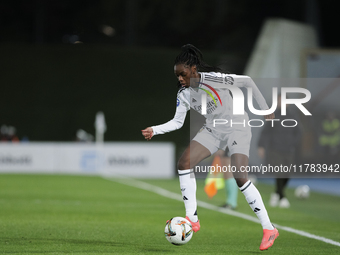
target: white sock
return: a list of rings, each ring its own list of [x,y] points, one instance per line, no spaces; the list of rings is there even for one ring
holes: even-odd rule
[[[198,221],[197,212],[196,189],[196,180],[193,171],[193,169],[188,169],[186,170],[178,170],[180,185],[181,190],[184,203],[186,211],[186,214],[192,222],[196,222]]]
[[[251,208],[255,213],[260,221],[263,228],[264,229],[266,229],[273,230],[274,228],[270,221],[269,217],[260,194],[256,187],[248,180],[242,187],[240,187],[241,192],[243,193],[247,201]]]

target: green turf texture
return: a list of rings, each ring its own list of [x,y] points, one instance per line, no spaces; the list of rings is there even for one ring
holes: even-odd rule
[[[19,175],[1,174],[0,179],[0,254],[257,254],[340,254],[340,247],[280,230],[280,235],[272,248],[265,252],[258,251],[262,236],[262,229],[259,224],[203,208],[198,208],[199,217],[201,222],[201,230],[195,234],[188,244],[181,246],[174,246],[167,241],[164,236],[165,221],[175,216],[184,216],[184,207],[183,202],[170,199],[151,192],[128,186],[99,177],[85,176],[41,175]],[[291,203],[291,209],[267,208],[272,222],[304,231],[340,242],[340,197],[313,193],[308,200],[302,201],[295,198],[291,189],[286,192]],[[204,184],[203,180],[198,180],[197,199],[216,205],[224,204],[225,193],[221,190],[212,200],[208,199],[203,190]],[[179,183],[177,179],[171,180],[142,180],[149,183],[180,194]],[[240,192],[238,211],[254,216],[254,214]],[[257,184],[266,205],[273,188],[273,186]]]

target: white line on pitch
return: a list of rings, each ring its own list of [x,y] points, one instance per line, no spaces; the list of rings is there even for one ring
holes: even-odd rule
[[[181,195],[147,183],[137,180],[129,178],[113,178],[104,176],[102,177],[108,180],[117,182],[134,187],[146,190],[160,195],[169,198],[180,201],[183,201]],[[197,200],[197,205],[204,208],[230,215],[248,220],[256,223],[260,223],[258,218],[242,213],[225,209],[202,201]],[[338,246],[340,246],[340,243],[330,239],[312,234],[304,231],[295,229],[288,227],[279,225],[274,223],[275,227],[283,230],[313,239],[319,240],[320,241]]]

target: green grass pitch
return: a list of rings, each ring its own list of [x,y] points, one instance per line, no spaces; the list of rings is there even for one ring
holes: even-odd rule
[[[202,208],[197,208],[201,224],[201,230],[195,234],[188,244],[181,246],[173,246],[164,238],[164,228],[166,220],[176,216],[184,216],[184,203],[151,192],[98,177],[86,176],[0,174],[0,254],[257,254],[340,254],[340,247],[305,237],[279,229],[280,235],[272,248],[265,252],[258,251],[262,236],[262,229],[260,225],[243,219]],[[287,190],[291,205],[291,209],[267,208],[272,222],[340,242],[340,197],[313,193],[308,200],[298,200],[293,195],[293,190]],[[216,205],[224,203],[224,192],[220,191],[212,200],[208,199],[203,190],[204,180],[198,180],[197,199]],[[179,183],[177,179],[171,180],[141,180],[179,194],[180,194]],[[239,193],[239,212],[255,216],[241,193]],[[266,205],[273,188],[273,186],[257,184]]]

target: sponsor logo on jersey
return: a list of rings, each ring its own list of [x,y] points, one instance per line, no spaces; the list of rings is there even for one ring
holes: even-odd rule
[[[230,85],[233,85],[234,84],[234,80],[232,76],[226,76],[225,79],[226,83]]]
[[[213,100],[212,100],[208,102],[207,103],[207,107],[208,109],[206,110],[206,114],[210,114],[214,112],[217,108],[217,106]],[[202,104],[200,105],[193,105],[191,106],[195,111],[200,112],[202,111]],[[215,101],[218,100],[215,96]],[[204,96],[206,96],[205,94]]]
[[[177,104],[176,102],[177,108],[180,104],[180,101],[177,97]]]

